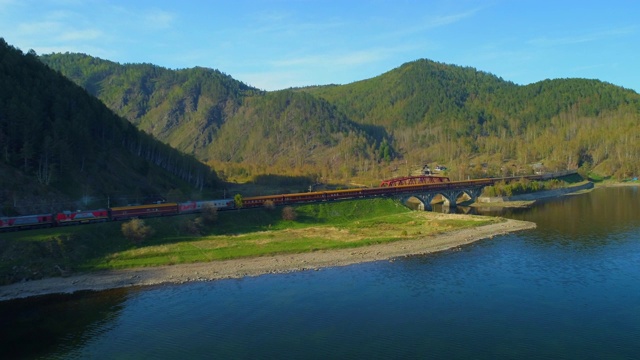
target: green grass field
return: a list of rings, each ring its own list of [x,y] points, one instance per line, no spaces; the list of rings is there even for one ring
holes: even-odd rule
[[[5,284],[23,280],[108,269],[116,269],[198,262],[314,251],[324,249],[354,248],[379,243],[429,236],[455,229],[492,223],[501,219],[482,217],[461,217],[457,219],[437,219],[432,213],[412,211],[391,199],[373,199],[302,205],[295,207],[297,217],[294,221],[282,219],[282,208],[219,212],[217,221],[202,228],[199,234],[189,233],[185,224],[197,218],[198,214],[160,218],[144,219],[145,223],[154,230],[154,235],[137,245],[124,238],[121,231],[122,221],[79,226],[4,233],[0,234],[0,282]]]

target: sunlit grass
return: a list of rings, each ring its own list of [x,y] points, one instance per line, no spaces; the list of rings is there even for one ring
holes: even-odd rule
[[[375,199],[296,206],[297,218],[294,222],[282,220],[281,209],[270,210],[262,209],[221,212],[216,223],[203,229],[202,235],[187,234],[183,229],[184,222],[194,219],[197,215],[149,219],[144,221],[155,230],[155,235],[141,244],[137,245],[125,240],[120,230],[122,222],[106,223],[72,227],[37,230],[2,234],[0,245],[0,272],[5,283],[30,278],[65,274],[70,272],[166,265],[220,260],[358,247],[401,240],[431,236],[451,230],[486,224],[502,220],[494,218],[473,216],[458,217],[444,217],[434,213],[411,211],[390,199]]]
[[[237,235],[209,235],[192,241],[143,247],[124,251],[111,255],[108,261],[96,265],[101,268],[114,268],[208,261],[271,255],[287,253],[297,253],[321,250],[352,248],[419,237],[431,236],[451,230],[488,224],[497,221],[495,218],[476,218],[472,220],[432,219],[433,214],[412,212],[410,213],[392,214],[340,224],[333,223],[317,226],[295,227]]]

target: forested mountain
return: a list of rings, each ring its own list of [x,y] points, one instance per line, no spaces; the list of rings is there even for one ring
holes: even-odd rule
[[[529,172],[528,164],[541,161],[550,170],[582,167],[595,168],[605,175],[629,176],[640,172],[640,96],[633,91],[596,80],[574,79],[546,80],[525,86],[519,86],[475,69],[443,64],[427,60],[417,60],[374,78],[340,86],[309,87],[301,90],[326,99],[355,122],[383,126],[393,134],[393,144],[409,162],[443,162],[456,164],[460,176],[469,175],[498,174],[506,161]]]
[[[149,136],[108,109],[104,104],[68,79],[44,65],[33,52],[25,54],[9,45],[0,37],[0,195],[1,213],[6,214],[22,212],[72,210],[97,199],[101,206],[140,201],[151,198],[157,199],[162,194],[176,187],[199,189],[212,184],[216,177],[209,168],[192,157],[186,156]],[[70,201],[83,198],[84,204]]]
[[[243,97],[260,92],[216,70],[201,68],[179,70],[170,70],[150,64],[132,64],[124,65],[80,54],[52,54],[39,57],[42,61],[54,69],[59,71],[105,103],[110,108],[146,132],[158,139],[188,153],[198,153],[213,140],[218,128],[240,107]]]
[[[551,171],[579,167],[622,178],[640,173],[640,96],[635,92],[597,80],[571,79],[546,80],[523,87],[476,69],[420,60],[410,62],[377,77],[345,85],[321,86],[262,93],[216,71],[201,68],[173,71],[149,65],[120,65],[78,54],[54,54],[40,57],[44,62],[88,89],[115,111],[155,136],[197,156],[230,175],[277,172],[288,174],[316,174],[326,178],[350,178],[375,179],[408,173],[412,165],[445,164],[451,169],[450,177],[489,176],[532,172],[534,162]]]
[[[214,160],[215,168],[222,168],[226,162],[245,163],[253,173],[266,173],[273,169],[293,175],[301,175],[316,174],[326,178],[337,176],[351,177],[356,169],[365,172],[373,170],[376,160],[385,156],[384,151],[390,156],[385,132],[368,132],[335,110],[334,106],[323,100],[308,94],[284,90],[247,98],[236,114],[220,128],[218,137],[207,149],[209,158]]]
[[[52,54],[39,57],[44,63],[68,77],[97,97],[113,110],[146,132],[178,149],[196,156],[231,176],[268,173],[285,173],[299,175],[349,176],[358,170],[371,171],[378,159],[391,156],[393,152],[384,130],[361,126],[351,121],[325,100],[306,94],[288,90],[268,93],[250,87],[216,70],[202,68],[171,70],[148,64],[130,64],[122,65],[80,54]]]

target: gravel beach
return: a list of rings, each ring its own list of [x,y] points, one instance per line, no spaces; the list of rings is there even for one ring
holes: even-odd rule
[[[297,254],[288,254],[202,263],[185,264],[157,267],[107,271],[73,275],[66,277],[49,278],[13,284],[0,287],[0,301],[57,293],[72,293],[77,291],[92,290],[96,291],[131,286],[141,286],[198,281],[209,281],[228,278],[236,278],[273,273],[282,273],[340,266],[373,261],[388,260],[405,256],[431,253],[459,247],[477,241],[512,232],[535,228],[535,223],[507,219],[505,222],[470,228],[426,237],[350,249],[331,250]]]

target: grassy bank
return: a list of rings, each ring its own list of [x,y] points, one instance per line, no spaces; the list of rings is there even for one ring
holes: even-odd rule
[[[0,282],[5,284],[28,279],[35,279],[103,269],[115,269],[209,261],[287,253],[297,253],[329,249],[352,248],[374,244],[427,236],[457,229],[500,221],[494,218],[476,217],[453,217],[443,218],[432,213],[411,211],[390,199],[374,199],[295,206],[296,220],[282,220],[282,208],[219,212],[217,221],[200,229],[200,234],[189,233],[185,224],[193,221],[199,215],[187,215],[163,218],[145,219],[146,224],[154,228],[154,236],[137,245],[125,239],[121,232],[122,222],[117,222],[0,234]]]
[[[491,186],[484,187],[483,196],[490,197],[508,197],[560,189],[574,186],[587,181],[579,174],[572,174],[570,175],[564,176],[548,180],[530,180],[525,178],[521,178],[517,180],[508,182],[500,181]]]

